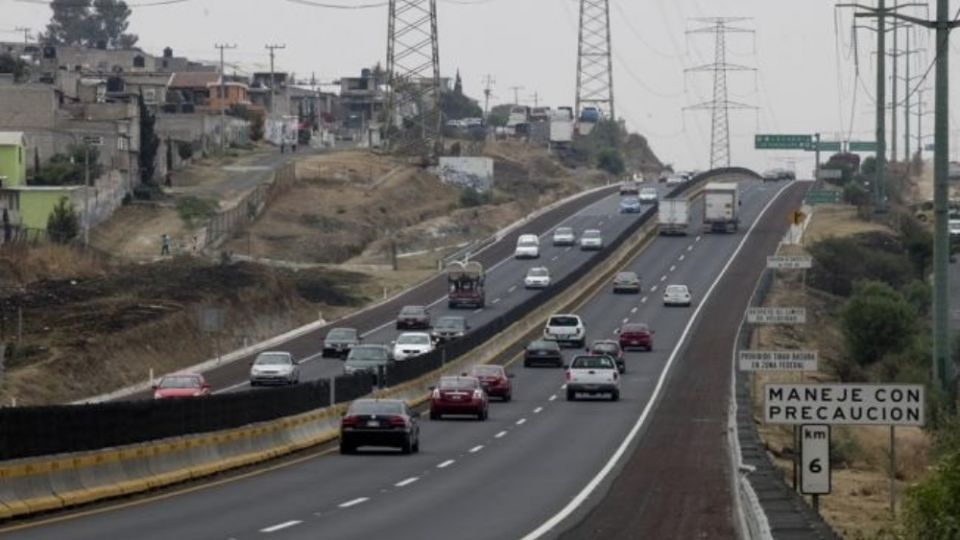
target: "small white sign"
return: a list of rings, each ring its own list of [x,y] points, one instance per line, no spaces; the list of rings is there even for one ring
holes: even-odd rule
[[[821,168],[819,171],[818,176],[819,179],[843,179],[843,171],[840,169],[825,169]]]
[[[749,307],[747,311],[747,319],[748,323],[759,324],[804,324],[806,321],[806,312],[804,307]]]
[[[754,350],[741,350],[739,354],[739,366],[741,371],[816,371],[818,367],[818,352],[806,350],[790,350],[776,351]]]
[[[801,494],[829,494],[831,490],[830,443],[830,425],[802,425],[800,429],[801,445]]]
[[[905,384],[766,384],[764,392],[764,414],[766,423],[794,425],[812,423],[839,425],[903,425],[924,426],[924,385]]]
[[[812,257],[807,255],[775,255],[767,257],[767,269],[808,269],[812,268]]]

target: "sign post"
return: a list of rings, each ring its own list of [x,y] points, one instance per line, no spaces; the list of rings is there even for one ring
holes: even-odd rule
[[[801,478],[800,489],[801,493],[813,496],[814,509],[819,513],[819,495],[831,493],[832,476],[830,460],[830,425],[819,425],[805,424],[800,426],[801,438]]]

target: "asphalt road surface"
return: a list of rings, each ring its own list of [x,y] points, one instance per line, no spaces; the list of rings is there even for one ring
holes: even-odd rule
[[[594,508],[572,537],[699,538],[703,519],[712,521],[709,537],[730,537],[731,522],[723,428],[715,418],[725,414],[732,341],[722,342],[711,330],[715,323],[740,321],[742,306],[732,301],[748,294],[753,283],[740,263],[730,265],[724,281],[717,281],[756,218],[782,188],[788,190],[774,202],[738,257],[761,260],[771,250],[770,239],[786,226],[783,216],[799,188],[742,181],[742,227],[740,233],[657,238],[628,267],[643,276],[643,292],[638,295],[616,295],[605,289],[576,309],[586,322],[589,339],[610,338],[625,320],[649,323],[656,332],[654,352],[629,352],[619,403],[600,400],[565,401],[563,370],[546,368],[526,369],[514,364],[514,401],[492,404],[489,421],[422,419],[421,453],[407,456],[387,451],[348,456],[330,454],[295,462],[271,471],[189,491],[31,526],[3,537],[21,539],[70,538],[80,540],[135,538],[142,540],[176,538],[243,539],[254,538],[417,539],[453,536],[459,540],[521,538],[555,518],[562,526],[544,531],[550,538]],[[667,308],[661,305],[662,288],[671,283],[688,284],[695,296],[691,308]],[[624,491],[614,474],[601,482],[598,475],[618,452],[627,457],[639,442],[634,458],[620,465],[624,483],[632,473],[645,482]],[[580,497],[587,500],[569,521],[562,521],[564,507]],[[699,308],[714,283],[719,282],[709,305]],[[582,490],[595,482],[601,489],[585,497]],[[642,528],[617,528],[618,519]],[[631,445],[625,441],[631,431],[640,435]],[[684,522],[701,515],[698,524]]]

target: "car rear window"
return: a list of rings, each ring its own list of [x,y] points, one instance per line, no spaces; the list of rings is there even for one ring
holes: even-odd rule
[[[573,233],[573,232],[572,228],[565,227],[561,227],[561,228],[556,229],[555,234],[562,235],[569,235]]]
[[[500,366],[474,366],[471,370],[471,375],[478,376],[498,376],[502,375],[503,371]]]
[[[619,350],[619,346],[615,343],[609,342],[605,342],[601,343],[594,343],[590,349],[594,351],[605,352],[615,352]]]
[[[362,400],[353,402],[348,411],[348,414],[401,414],[405,413],[403,404],[399,402],[393,401]]]
[[[549,326],[576,326],[579,324],[579,320],[577,317],[569,316],[552,316],[549,321]]]
[[[645,325],[639,324],[633,324],[631,325],[623,325],[621,332],[624,333],[640,333],[647,332],[649,328]]]
[[[613,361],[609,358],[605,356],[581,356],[574,359],[571,367],[575,368],[590,369],[602,369],[606,368],[610,369],[614,368]]]
[[[255,361],[255,365],[289,365],[292,361],[290,355],[279,353],[263,353],[258,356]]]
[[[588,230],[583,233],[584,238],[585,237],[590,238],[599,238],[600,236],[600,231],[594,230]]]
[[[544,277],[549,276],[549,272],[546,268],[536,267],[538,268],[533,268],[528,271],[528,275],[534,277]]]
[[[632,281],[637,279],[637,274],[630,272],[624,272],[617,275],[617,279],[623,281]]]
[[[474,378],[452,377],[445,377],[440,380],[439,388],[445,390],[472,390],[479,387],[479,381]]]
[[[421,316],[425,314],[425,309],[421,307],[411,306],[406,306],[401,311],[401,315],[413,317],[414,316]]]
[[[559,346],[557,343],[550,341],[545,341],[544,340],[531,342],[528,346],[528,350],[549,350],[554,351],[559,350]]]
[[[687,290],[686,286],[680,285],[672,285],[667,287],[665,292],[673,294],[680,294],[686,292]]]
[[[386,349],[376,346],[361,347],[352,348],[348,356],[348,361],[382,361],[386,359],[388,355]]]
[[[199,388],[201,384],[200,378],[195,376],[169,376],[162,379],[158,386],[161,388]]]
[[[338,340],[346,340],[355,339],[357,332],[353,329],[347,329],[343,328],[341,329],[334,329],[330,331],[327,335],[327,339]]]
[[[435,324],[435,328],[440,329],[460,329],[464,327],[465,323],[464,319],[460,318],[442,318]]]

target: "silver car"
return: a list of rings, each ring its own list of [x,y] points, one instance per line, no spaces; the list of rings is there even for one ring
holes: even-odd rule
[[[572,227],[558,227],[554,232],[552,242],[554,246],[573,246],[576,242],[576,236]]]
[[[692,302],[692,298],[689,290],[686,285],[668,285],[665,289],[663,299],[664,306],[690,306]]]
[[[603,248],[603,239],[600,230],[596,229],[586,229],[583,233],[580,239],[580,250],[599,250]]]
[[[274,351],[260,353],[252,363],[250,371],[250,385],[255,386],[269,384],[281,384],[290,385],[300,383],[300,367],[289,352],[282,352]]]

